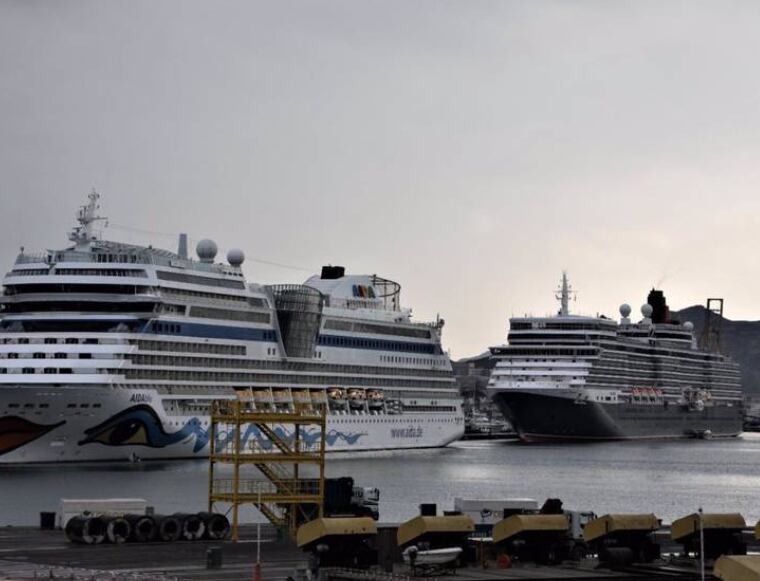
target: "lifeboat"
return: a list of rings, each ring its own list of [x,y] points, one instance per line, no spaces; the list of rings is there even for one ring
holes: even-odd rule
[[[310,404],[312,400],[311,399],[310,392],[307,390],[293,390],[292,395],[293,401],[300,404]]]
[[[323,390],[310,390],[310,398],[312,402],[319,404],[326,404],[328,400],[326,392]]]
[[[273,399],[272,392],[266,389],[259,389],[253,391],[253,397],[254,401],[258,402],[267,403],[272,403]]]
[[[293,399],[290,390],[285,389],[281,390],[273,390],[273,399],[276,404],[287,404],[292,403]]]
[[[368,403],[369,408],[374,410],[383,408],[384,403],[384,395],[382,391],[376,390],[367,390],[366,395]]]
[[[353,409],[360,409],[364,408],[366,397],[365,391],[354,387],[354,389],[348,389],[348,394],[349,406]]]
[[[333,408],[337,408],[341,409],[346,407],[347,403],[345,399],[345,394],[343,390],[339,388],[332,387],[327,389],[327,396],[329,403]]]
[[[330,401],[337,400],[344,400],[344,393],[342,389],[338,388],[328,388],[327,392],[328,398]]]

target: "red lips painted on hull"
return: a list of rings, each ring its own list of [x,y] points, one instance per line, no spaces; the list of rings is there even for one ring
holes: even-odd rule
[[[65,421],[50,425],[38,424],[17,416],[7,416],[0,418],[0,455],[8,453],[37,439],[65,423]]]

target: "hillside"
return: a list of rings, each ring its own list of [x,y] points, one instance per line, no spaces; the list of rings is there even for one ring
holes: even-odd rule
[[[742,373],[742,385],[745,392],[760,393],[760,321],[734,321],[724,318],[722,322],[722,342],[723,352],[730,356],[741,365]],[[694,323],[696,337],[701,336],[705,318],[705,306],[693,306],[673,313],[674,317],[682,321],[690,321]]]

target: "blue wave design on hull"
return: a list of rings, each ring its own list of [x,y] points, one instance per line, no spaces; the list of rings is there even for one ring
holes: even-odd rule
[[[154,448],[162,448],[185,441],[194,436],[193,453],[199,453],[208,445],[210,438],[210,431],[204,428],[200,419],[196,417],[189,419],[179,430],[170,433],[165,430],[159,417],[153,408],[147,405],[137,405],[122,411],[97,425],[85,430],[85,437],[77,443],[83,445],[94,443],[110,446],[146,446]],[[240,440],[243,447],[253,440],[261,449],[269,450],[275,445],[256,425],[248,425]],[[341,441],[349,445],[355,445],[362,437],[367,436],[367,432],[344,432],[332,429],[325,436],[326,445],[332,446]],[[317,446],[321,437],[321,431],[317,429],[301,430],[300,437],[302,443],[309,447]],[[235,429],[218,433],[216,439],[216,448],[221,448],[234,439]],[[295,433],[278,426],[273,430],[277,437],[292,445],[295,440]]]

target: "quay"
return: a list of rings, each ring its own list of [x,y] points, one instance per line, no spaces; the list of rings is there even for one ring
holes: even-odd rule
[[[252,580],[256,555],[256,525],[243,525],[240,529],[241,541],[198,541],[85,545],[68,542],[62,530],[43,530],[33,527],[0,527],[0,581],[24,581],[38,579],[89,581],[225,581]],[[261,525],[262,580],[284,580],[307,567],[308,556],[297,548],[288,538],[280,539],[273,525]],[[221,568],[207,569],[207,550],[216,547],[221,548],[222,560]]]
[[[0,527],[0,581],[26,581],[44,579],[79,581],[230,581],[255,579],[254,568],[256,557],[256,525],[242,525],[240,529],[240,540],[176,542],[170,543],[139,543],[88,545],[69,543],[61,530],[44,530],[34,527]],[[505,569],[492,564],[486,568],[478,564],[458,568],[451,579],[470,580],[488,580],[637,581],[647,579],[671,579],[685,581],[700,579],[699,568],[692,562],[674,560],[657,563],[608,568],[600,567],[596,559],[585,559],[578,563],[565,563],[554,565],[538,565],[534,563],[516,563]],[[297,581],[308,579],[309,555],[302,551],[285,535],[279,534],[274,525],[261,525],[261,580],[268,581],[293,579]],[[413,577],[408,567],[396,562],[392,573],[334,567],[322,568],[319,578],[325,581],[406,581],[431,577]],[[207,551],[211,548],[220,548],[223,562],[219,568],[207,569]],[[751,546],[751,550],[759,550],[760,546]],[[708,572],[707,579],[714,579]]]

